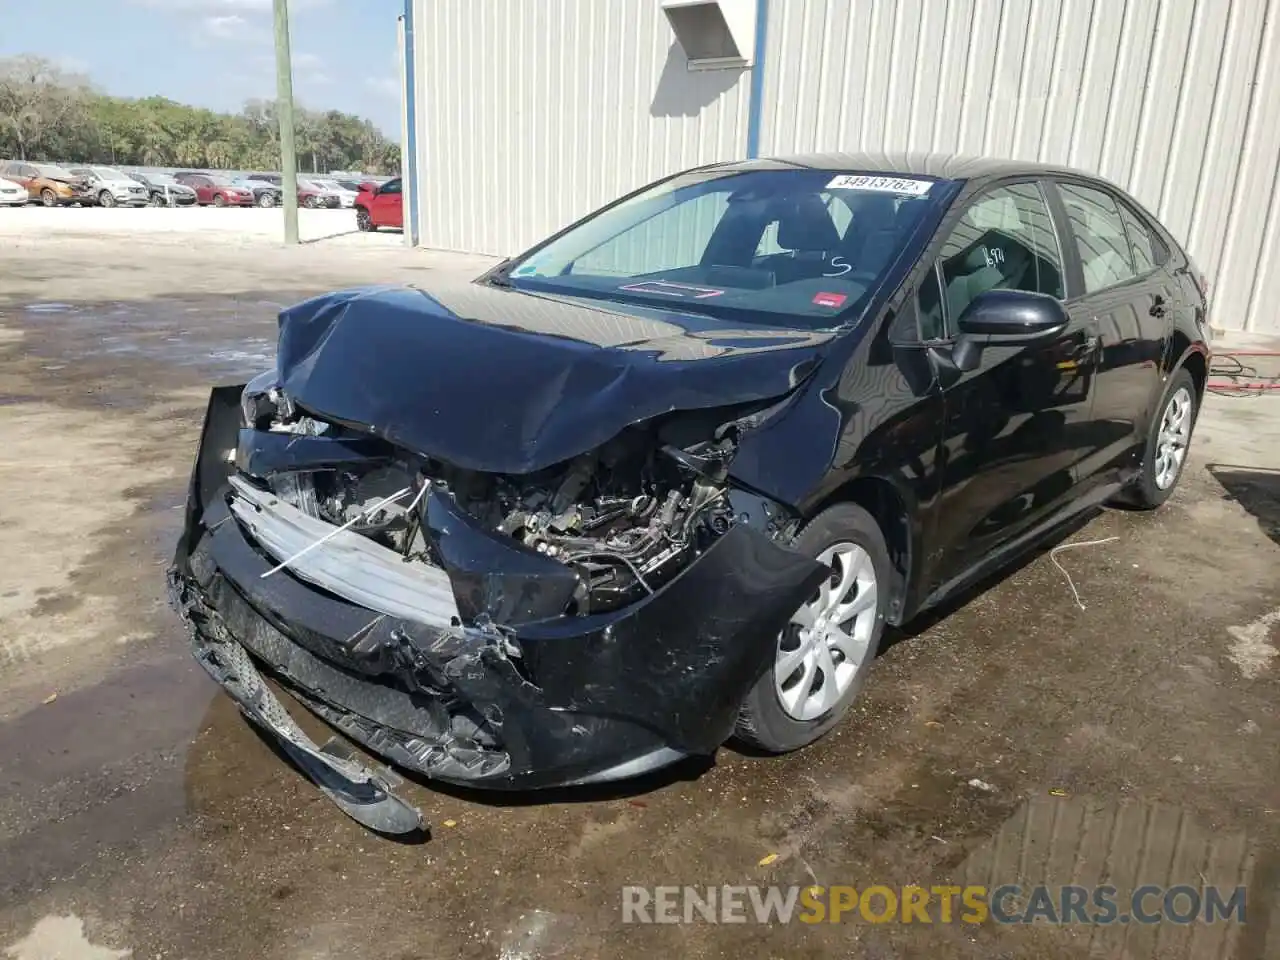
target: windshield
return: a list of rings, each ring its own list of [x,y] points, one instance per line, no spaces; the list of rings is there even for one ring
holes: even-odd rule
[[[46,177],[70,179],[75,179],[75,175],[63,168],[52,164],[33,164],[38,173]]]
[[[597,299],[656,304],[750,320],[750,314],[765,314],[764,322],[777,323],[779,313],[805,328],[836,326],[871,294],[909,240],[923,213],[937,203],[949,184],[907,176],[861,175],[815,170],[710,170],[678,175],[589,219],[512,266],[507,276],[515,287]]]
[[[213,185],[222,186],[235,186],[231,179],[224,176],[213,175],[209,175],[208,178]]]
[[[155,173],[145,175],[147,180],[154,184],[163,185],[178,185],[178,182],[171,174]]]
[[[105,181],[129,181],[132,180],[120,171],[113,168],[95,167],[91,169],[99,178]]]

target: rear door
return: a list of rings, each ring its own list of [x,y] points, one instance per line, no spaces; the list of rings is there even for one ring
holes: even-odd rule
[[[213,198],[213,187],[212,183],[208,178],[201,176],[194,176],[189,179],[189,184],[196,192],[198,202],[202,204],[211,203]]]
[[[1078,481],[1087,488],[1120,481],[1136,461],[1150,406],[1159,390],[1161,360],[1166,350],[1168,325],[1165,316],[1176,296],[1171,279],[1156,261],[1161,258],[1135,211],[1128,210],[1114,193],[1093,182],[1059,179],[1054,180],[1070,239],[1072,294],[1067,307],[1075,319],[1097,325],[1100,344],[1092,421],[1096,433],[1094,453],[1078,466]]]
[[[39,196],[39,188],[36,182],[39,173],[31,165],[20,163],[10,164],[8,178],[14,180],[22,185],[27,189],[29,197],[33,199]]]
[[[945,385],[941,485],[933,517],[930,587],[938,587],[958,577],[1062,506],[1071,497],[1077,463],[1089,456],[1093,367],[1097,358],[1097,327],[1090,317],[1076,315],[1057,338],[1031,346],[985,347],[979,367]],[[957,318],[979,293],[1000,288],[1044,293],[1063,299],[1067,293],[1066,259],[1043,186],[1029,179],[995,186],[977,195],[954,226],[937,262],[934,281],[920,289],[922,335],[948,341],[955,336]]]
[[[379,226],[403,227],[403,200],[401,178],[394,178],[379,188],[377,193],[373,199],[372,212],[374,223]]]

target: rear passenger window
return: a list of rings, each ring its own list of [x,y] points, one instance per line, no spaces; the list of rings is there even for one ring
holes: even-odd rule
[[[1141,275],[1149,272],[1164,262],[1165,254],[1163,246],[1147,226],[1127,204],[1120,202],[1120,209],[1132,251],[1134,266],[1137,274]]]
[[[1120,212],[1114,199],[1105,192],[1074,184],[1060,183],[1059,188],[1067,211],[1070,228],[1082,263],[1086,293],[1092,293],[1124,282],[1136,276],[1133,257]]]
[[[1045,200],[1037,183],[1023,183],[993,189],[977,198],[969,207],[946,242],[940,257],[946,315],[952,325],[973,299],[990,289],[1009,289],[1044,293],[1060,298],[1064,297],[1062,257]],[[939,304],[920,302],[921,320],[924,330],[940,328]]]

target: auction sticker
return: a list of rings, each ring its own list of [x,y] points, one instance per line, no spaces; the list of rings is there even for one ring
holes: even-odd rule
[[[847,296],[843,294],[828,292],[818,292],[812,299],[812,303],[823,307],[836,308],[840,307],[846,300]]]
[[[836,176],[826,185],[828,189],[844,189],[886,192],[918,196],[927,195],[934,181],[908,178],[846,174]]]

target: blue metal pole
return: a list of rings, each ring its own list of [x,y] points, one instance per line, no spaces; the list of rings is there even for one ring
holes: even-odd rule
[[[757,0],[756,29],[754,57],[749,97],[747,132],[747,158],[759,157],[760,132],[762,117],[764,90],[764,75],[767,44],[768,0]]]
[[[416,96],[416,66],[414,16],[415,0],[404,0],[404,80],[405,84],[404,99],[404,108],[406,112],[406,134],[404,148],[407,154],[404,165],[408,183],[409,207],[405,226],[410,244],[417,245],[419,241],[419,218],[420,202],[418,168]]]

